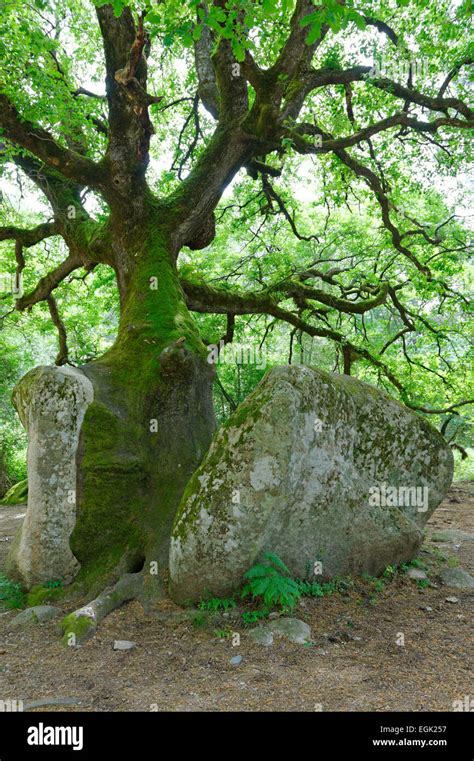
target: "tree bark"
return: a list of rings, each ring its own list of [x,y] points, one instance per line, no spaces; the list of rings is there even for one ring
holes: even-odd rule
[[[171,235],[157,224],[134,225],[134,233],[126,239],[115,236],[115,244],[123,247],[117,270],[122,304],[120,326],[115,344],[102,358],[82,368],[94,387],[94,401],[87,410],[81,433],[78,453],[77,520],[70,547],[82,566],[78,577],[92,593],[114,581],[124,572],[136,572],[144,566],[145,588],[150,594],[162,593],[167,577],[169,538],[174,516],[187,482],[207,451],[215,426],[212,398],[213,366],[207,362],[207,353],[188,310],[177,274]]]

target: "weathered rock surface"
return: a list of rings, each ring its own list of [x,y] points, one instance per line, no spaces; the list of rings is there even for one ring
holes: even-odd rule
[[[255,644],[259,644],[265,646],[272,646],[274,639],[274,635],[267,627],[263,626],[259,626],[249,631],[248,636]]]
[[[429,579],[426,573],[426,572],[420,569],[416,568],[409,568],[406,573],[407,577],[408,577],[416,581],[420,581]]]
[[[436,532],[432,534],[431,539],[434,542],[440,543],[474,541],[474,534],[454,529],[450,529],[440,532]]]
[[[308,624],[298,619],[292,618],[280,618],[267,624],[268,630],[275,636],[281,636],[296,644],[306,644],[311,642],[311,630]]]
[[[136,643],[126,640],[115,640],[114,642],[113,649],[117,651],[127,651],[133,649],[137,647]]]
[[[351,573],[379,573],[387,566],[412,559],[421,544],[424,524],[444,496],[452,480],[453,460],[451,451],[438,432],[421,417],[373,387],[348,376],[334,376],[302,366],[273,368],[249,397],[217,433],[205,459],[188,484],[174,523],[170,554],[171,592],[177,602],[193,602],[207,595],[225,596],[241,585],[243,575],[266,551],[276,553],[296,577],[311,577],[316,560],[322,563],[322,577]]]
[[[31,625],[32,624],[43,623],[61,615],[61,611],[57,607],[46,605],[41,605],[28,608],[26,609],[13,618],[9,623],[9,627],[13,628]]]
[[[283,637],[294,643],[303,645],[311,643],[311,630],[308,624],[298,619],[294,618],[282,617],[268,622],[253,629],[249,633],[249,637],[257,644],[265,646],[272,646],[275,637]]]
[[[460,589],[474,589],[474,577],[471,575],[464,569],[460,567],[456,567],[454,568],[445,568],[440,574],[442,582],[447,586]]]
[[[69,541],[76,520],[76,455],[82,422],[87,408],[93,399],[93,386],[80,370],[68,367],[45,366],[36,368],[23,377],[14,390],[14,402],[21,420],[29,434],[28,461],[28,506],[22,527],[11,548],[7,564],[9,575],[22,581],[27,587],[50,580],[60,579],[67,584],[78,573],[79,565],[70,548]]]

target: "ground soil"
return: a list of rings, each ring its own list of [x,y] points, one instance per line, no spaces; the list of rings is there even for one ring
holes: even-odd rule
[[[113,612],[101,625],[96,635],[78,648],[62,646],[55,621],[9,632],[9,622],[17,612],[0,612],[0,699],[23,699],[26,710],[97,711],[235,711],[369,711],[452,711],[453,701],[474,698],[472,663],[474,593],[448,588],[440,583],[439,573],[445,566],[458,564],[474,575],[474,541],[430,542],[432,532],[454,528],[474,535],[474,489],[467,484],[456,484],[428,523],[426,543],[419,554],[434,585],[423,589],[401,572],[379,592],[370,581],[358,582],[346,593],[301,601],[294,615],[310,624],[314,643],[304,647],[279,638],[270,648],[252,643],[240,618],[222,617],[210,622],[200,615],[196,621],[178,619],[179,609],[165,602],[158,614],[146,616],[140,604],[134,601]],[[0,508],[0,569],[25,507]],[[138,647],[125,653],[112,650],[115,639],[133,640]],[[234,647],[231,638],[216,637],[216,633],[240,632],[240,645]],[[239,665],[230,664],[232,657],[243,656]],[[66,702],[55,706],[47,702],[59,699]],[[445,601],[454,595],[458,602]],[[65,602],[64,613],[71,611]],[[36,701],[43,705],[28,707]]]

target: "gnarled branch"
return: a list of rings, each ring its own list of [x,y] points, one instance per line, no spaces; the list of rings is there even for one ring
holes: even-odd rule
[[[102,166],[75,152],[60,145],[49,132],[27,120],[22,118],[13,102],[4,94],[0,93],[0,126],[6,139],[19,146],[29,151],[51,168],[59,172],[66,177],[82,184],[94,187],[99,187],[103,179],[103,170]]]

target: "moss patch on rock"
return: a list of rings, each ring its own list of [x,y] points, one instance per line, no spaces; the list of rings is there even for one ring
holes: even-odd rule
[[[26,479],[19,482],[13,486],[7,491],[2,500],[0,500],[0,505],[9,506],[13,506],[22,504],[26,504],[28,497],[28,482]]]
[[[63,632],[62,643],[67,646],[74,646],[79,644],[93,634],[96,628],[95,622],[90,618],[86,616],[77,616],[74,612],[65,617],[61,622],[61,628]]]

